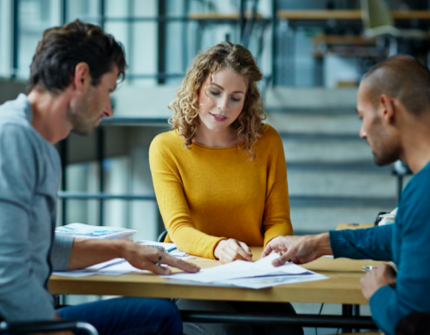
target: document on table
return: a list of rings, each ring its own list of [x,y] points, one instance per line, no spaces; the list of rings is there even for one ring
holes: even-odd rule
[[[169,254],[170,255],[174,257],[182,260],[195,259],[195,257],[194,256],[190,256],[189,254],[179,250],[174,243],[157,242],[146,240],[140,240],[135,242],[145,246],[149,246],[153,245],[160,246],[164,247],[165,249]]]
[[[203,269],[199,272],[194,274],[186,273],[175,274],[170,276],[162,276],[165,278],[176,280],[191,281],[201,283],[217,285],[229,285],[257,289],[279,285],[317,280],[326,279],[327,277],[308,270],[292,263],[287,263],[283,266],[275,267],[270,263],[280,255],[273,253],[268,256],[256,262],[250,262],[238,260],[233,262],[211,268]]]
[[[133,272],[142,273],[149,273],[149,271],[136,268],[132,266],[129,262],[124,259],[120,258],[116,258],[106,262],[101,263],[88,267],[84,269],[60,272],[54,272],[51,274],[66,277],[75,277],[73,278],[95,275],[102,275],[117,276]]]

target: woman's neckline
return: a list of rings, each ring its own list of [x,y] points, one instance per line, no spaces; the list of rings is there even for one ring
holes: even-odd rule
[[[239,148],[241,144],[241,143],[235,145],[222,147],[213,147],[202,144],[196,142],[192,142],[192,146],[195,146],[200,147],[205,149],[222,150],[237,148]]]

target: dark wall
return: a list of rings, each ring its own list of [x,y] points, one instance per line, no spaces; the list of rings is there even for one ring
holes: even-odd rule
[[[0,78],[0,104],[4,103],[6,101],[14,99],[17,97],[19,93],[25,93],[26,91],[26,83],[23,81],[4,79]]]

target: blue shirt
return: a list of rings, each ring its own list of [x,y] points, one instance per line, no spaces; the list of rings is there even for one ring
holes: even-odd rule
[[[61,169],[61,163],[55,147],[44,139],[31,125],[32,113],[31,106],[26,96],[22,94],[16,99],[0,106],[0,315],[9,321],[53,319],[55,311],[53,305],[52,297],[47,289],[47,285],[52,269],[65,270],[68,266],[73,239],[69,237],[54,236],[54,231],[56,218],[57,192],[59,188]]]
[[[366,229],[335,231],[330,231],[330,241],[334,257],[345,257],[357,259],[370,259],[392,261],[396,264],[398,272],[396,285],[395,289],[388,286],[382,287],[374,293],[369,302],[373,319],[381,330],[389,334],[393,334],[397,323],[404,317],[413,312],[425,312],[430,313],[430,163],[429,163],[413,177],[402,192],[395,224]]]

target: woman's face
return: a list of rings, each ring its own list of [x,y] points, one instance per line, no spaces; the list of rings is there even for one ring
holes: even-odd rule
[[[199,115],[200,120],[204,127],[210,130],[217,132],[225,130],[236,120],[242,111],[246,95],[247,88],[247,84],[244,77],[227,68],[222,68],[207,78],[206,79],[199,91],[199,104],[200,108]]]

